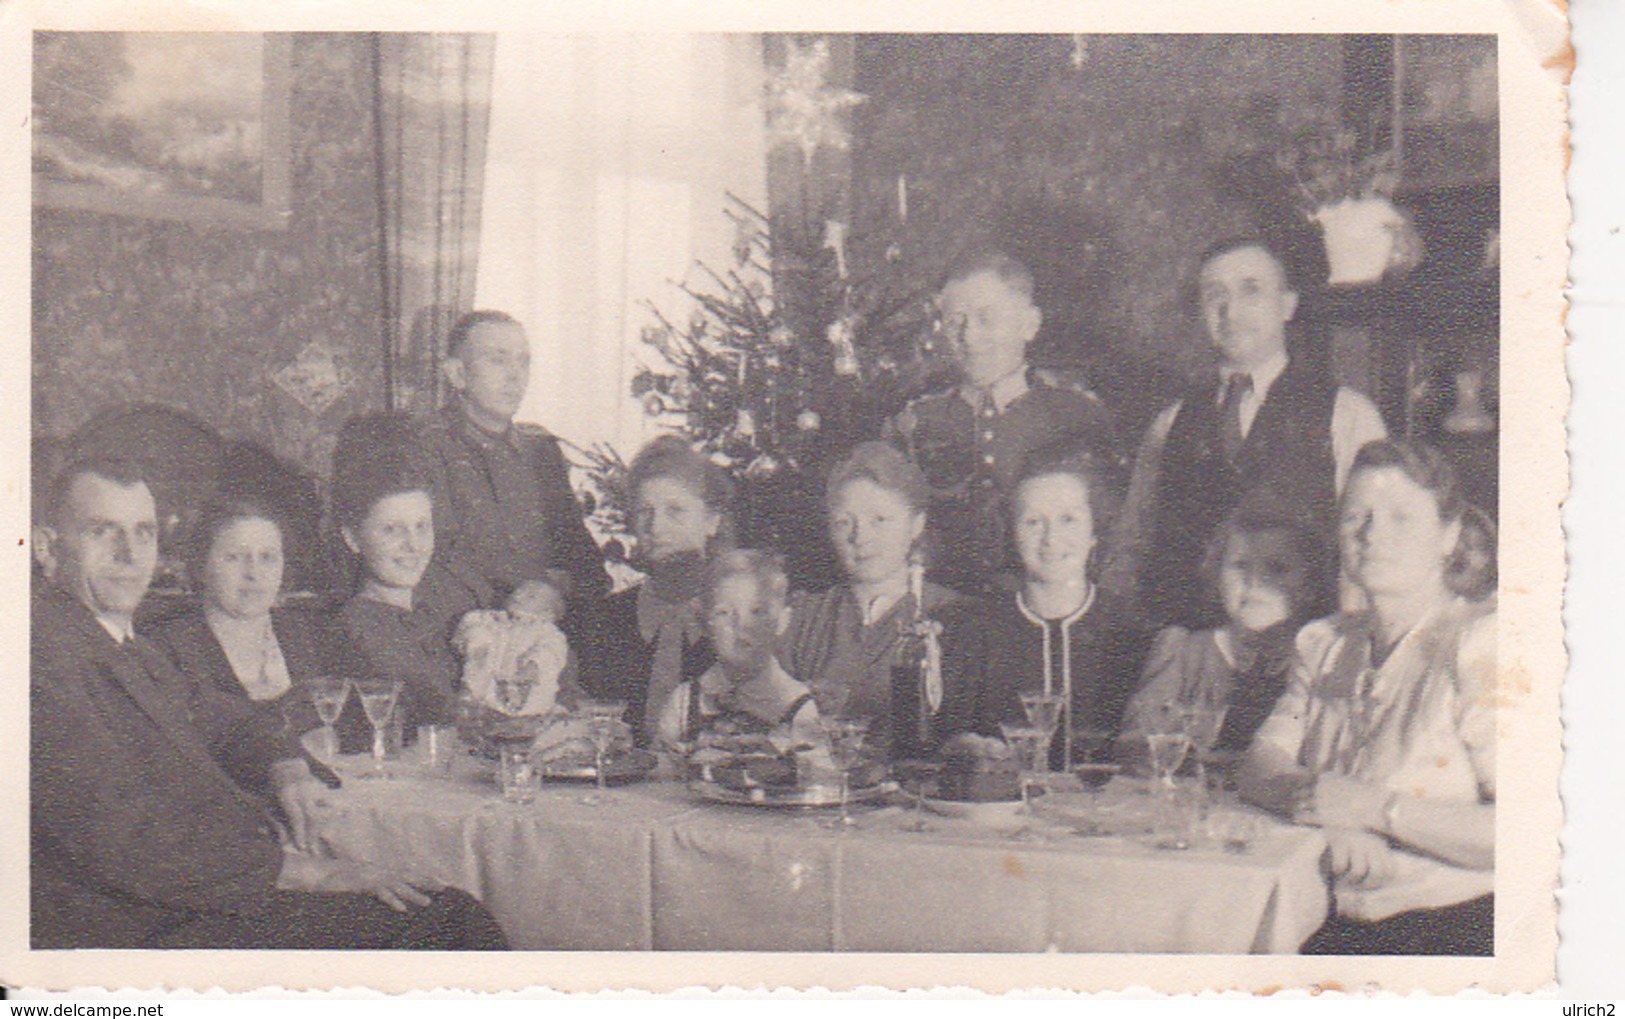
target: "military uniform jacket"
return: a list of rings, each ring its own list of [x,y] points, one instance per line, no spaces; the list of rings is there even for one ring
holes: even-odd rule
[[[606,594],[610,586],[601,551],[587,529],[569,481],[568,470],[557,439],[543,427],[516,423],[504,436],[488,433],[467,421],[459,409],[452,406],[428,431],[438,470],[436,514],[437,558],[455,557],[492,586],[498,598],[505,598],[521,581],[565,574],[573,598],[595,599]]]
[[[888,437],[907,452],[924,473],[933,493],[930,514],[933,538],[932,579],[971,593],[985,594],[998,587],[993,578],[1017,570],[1010,544],[1004,501],[1029,463],[1086,450],[1110,463],[1113,443],[1108,414],[1099,399],[1080,385],[1068,385],[1046,371],[1030,369],[994,384],[986,393],[964,386],[918,398],[888,424]]]

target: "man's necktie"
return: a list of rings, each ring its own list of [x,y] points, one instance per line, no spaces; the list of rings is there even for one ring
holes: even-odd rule
[[[1250,376],[1244,373],[1237,373],[1229,377],[1220,410],[1222,425],[1222,450],[1227,461],[1234,462],[1245,439],[1241,417],[1242,403],[1252,391],[1252,381]]]

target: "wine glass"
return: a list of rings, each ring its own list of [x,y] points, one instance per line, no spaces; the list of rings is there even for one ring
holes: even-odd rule
[[[1050,745],[1059,722],[1065,702],[1063,695],[1042,693],[1022,693],[1019,698],[1029,726],[1044,734],[1033,767],[1034,771],[1047,771]]]
[[[1221,702],[1200,701],[1183,707],[1181,728],[1189,736],[1196,763],[1196,772],[1199,788],[1206,794],[1208,779],[1208,764],[1212,762],[1215,748],[1222,730],[1228,707]]]
[[[838,816],[831,826],[848,827],[856,825],[847,812],[850,792],[850,776],[853,769],[860,763],[869,726],[868,719],[842,719],[821,719],[821,726],[829,744],[831,758],[838,772]]]
[[[910,796],[912,808],[909,819],[901,823],[902,830],[916,833],[929,831],[933,828],[923,817],[923,809],[928,790],[934,786],[942,771],[942,765],[935,761],[914,759],[894,762],[893,773],[900,781],[903,789]]]
[[[1029,786],[1035,780],[1040,780],[1047,767],[1047,751],[1050,734],[1038,727],[1011,723],[1001,723],[1000,730],[1005,742],[1013,748],[1022,764],[1022,770],[1019,780],[1022,809],[1023,814],[1030,816],[1032,812]]]
[[[1156,786],[1163,790],[1175,789],[1174,776],[1183,762],[1191,747],[1191,737],[1182,730],[1154,732],[1146,734],[1151,767]]]
[[[1119,770],[1117,765],[1104,760],[1110,751],[1114,736],[1109,730],[1095,729],[1078,729],[1073,732],[1073,747],[1076,760],[1072,764],[1072,769],[1087,790],[1094,792],[1100,791]]]
[[[339,743],[335,725],[349,696],[352,683],[349,679],[337,676],[321,675],[312,678],[307,682],[313,705],[322,724],[320,758],[329,765],[338,757]]]
[[[373,731],[372,754],[374,762],[374,773],[379,776],[386,775],[384,761],[388,751],[387,730],[402,688],[402,682],[377,678],[367,678],[354,681],[364,711]]]
[[[627,706],[621,702],[586,701],[579,706],[578,711],[587,721],[588,734],[595,751],[595,775],[596,793],[583,797],[581,802],[595,806],[603,801],[607,785],[607,768],[608,756],[622,730],[622,720]]]

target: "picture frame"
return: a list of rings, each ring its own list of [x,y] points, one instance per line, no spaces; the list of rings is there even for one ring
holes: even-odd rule
[[[33,195],[35,208],[71,209],[247,230],[285,230],[291,215],[290,144],[290,44],[286,33],[34,33],[33,106]]]

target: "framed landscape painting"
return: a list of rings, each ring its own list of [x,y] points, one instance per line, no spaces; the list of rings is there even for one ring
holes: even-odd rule
[[[32,159],[35,205],[258,229],[285,229],[289,211],[289,51],[287,37],[262,33],[36,32],[33,40]]]

